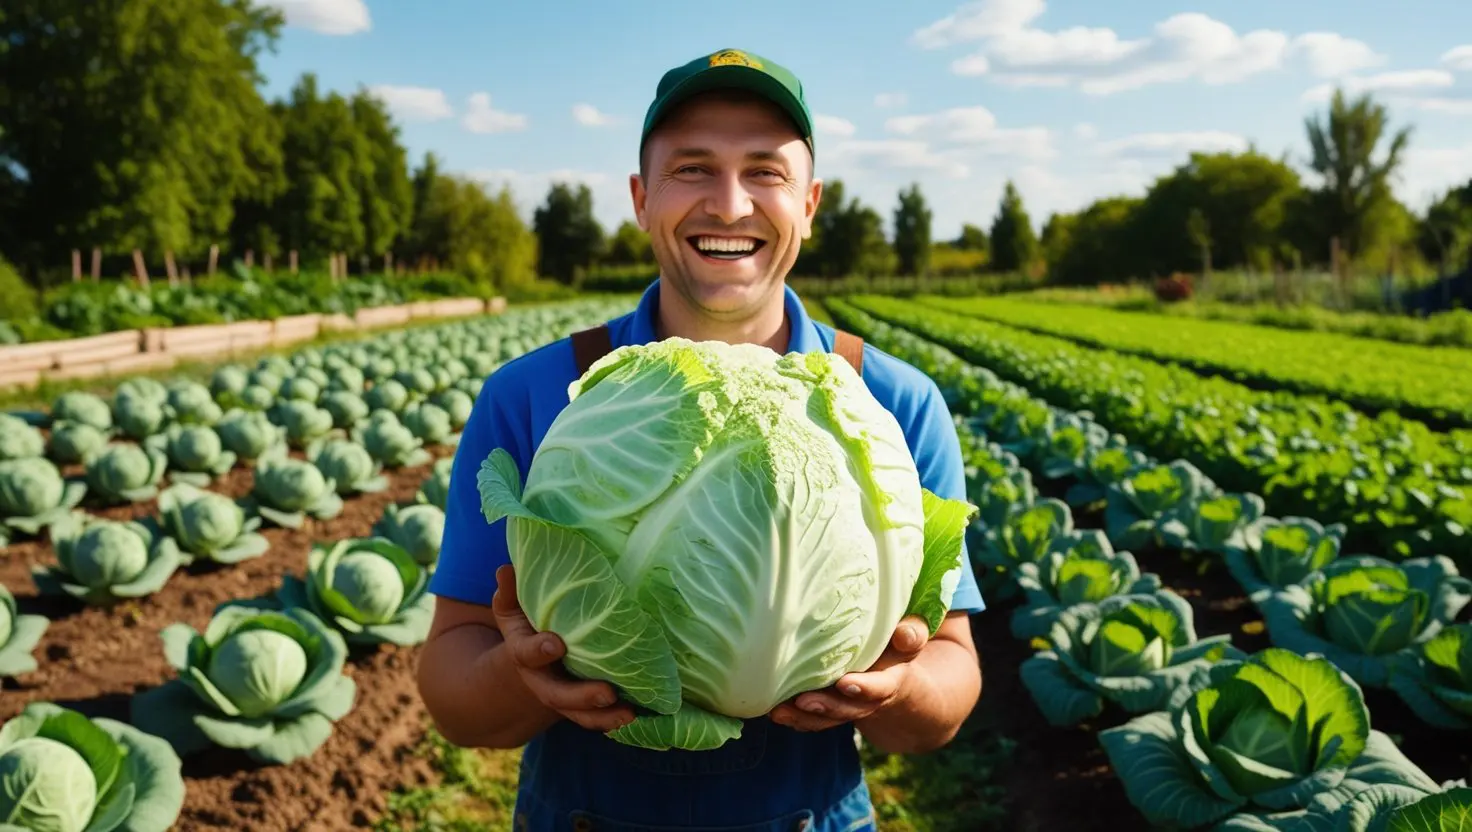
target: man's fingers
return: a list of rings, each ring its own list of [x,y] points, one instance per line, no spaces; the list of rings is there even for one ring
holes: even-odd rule
[[[619,707],[631,714],[633,710],[622,703],[618,703],[613,686],[603,681],[569,679],[551,669],[537,671],[526,671],[522,674],[527,687],[547,707],[560,711],[587,711]]]
[[[850,673],[839,679],[834,688],[843,701],[858,703],[883,703],[897,695],[909,669],[898,664],[881,670],[863,673]]]
[[[890,650],[902,657],[918,654],[925,647],[929,637],[929,631],[928,626],[924,619],[912,615],[904,618],[897,627],[889,646]]]

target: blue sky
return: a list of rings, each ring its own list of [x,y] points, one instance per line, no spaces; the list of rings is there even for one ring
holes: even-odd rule
[[[1103,195],[1140,192],[1153,177],[1184,161],[1190,150],[1257,148],[1306,165],[1305,118],[1321,111],[1332,84],[1373,91],[1389,106],[1393,126],[1412,125],[1411,147],[1397,192],[1414,206],[1472,177],[1472,3],[1465,0],[1128,0],[986,0],[964,3],[931,0],[713,3],[640,0],[520,3],[455,0],[272,0],[289,20],[276,54],[266,57],[267,95],[284,96],[302,71],[315,72],[327,89],[376,88],[399,117],[405,142],[416,159],[433,150],[454,171],[512,187],[528,216],[554,179],[589,183],[598,216],[609,229],[631,215],[626,178],[637,167],[638,128],[660,75],[670,67],[723,48],[747,48],[795,71],[820,122],[818,176],[843,179],[848,189],[889,218],[900,188],[917,181],[932,202],[936,237],[953,237],[964,221],[989,226],[1004,182],[1015,180],[1038,227],[1050,212],[1074,210]]]

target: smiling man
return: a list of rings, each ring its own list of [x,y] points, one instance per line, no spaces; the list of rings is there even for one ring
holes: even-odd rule
[[[877,828],[853,735],[892,753],[921,753],[949,743],[978,699],[982,680],[967,616],[984,608],[967,556],[949,617],[930,640],[918,618],[902,621],[883,657],[865,672],[849,674],[828,689],[801,694],[764,717],[745,721],[740,738],[711,751],[654,751],[621,745],[603,734],[632,720],[633,712],[607,683],[574,679],[559,665],[565,646],[555,633],[536,633],[520,608],[502,520],[489,525],[481,513],[476,477],[479,464],[498,446],[512,453],[524,482],[538,444],[567,401],[568,386],[609,349],[673,337],[764,345],[777,352],[835,352],[855,366],[874,395],[900,421],[924,486],[944,498],[966,499],[962,457],[949,412],[935,383],[914,367],[810,318],[786,280],[818,209],[823,183],[816,177],[812,119],[799,81],[786,69],[752,53],[724,49],[666,72],[647,115],[631,195],[638,221],[650,236],[660,273],[632,313],[509,361],[487,380],[460,442],[453,467],[442,548],[431,589],[438,596],[434,624],[421,654],[419,689],[441,733],[459,746],[523,748],[514,829],[642,831],[719,828],[728,832],[856,832]]]

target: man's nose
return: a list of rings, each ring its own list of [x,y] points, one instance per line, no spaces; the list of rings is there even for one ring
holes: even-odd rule
[[[727,224],[734,224],[751,215],[753,211],[753,200],[739,174],[732,173],[717,177],[712,181],[711,190],[706,200],[706,212]]]

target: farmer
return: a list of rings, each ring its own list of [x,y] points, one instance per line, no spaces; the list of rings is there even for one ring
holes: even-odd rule
[[[910,365],[811,319],[785,280],[811,227],[823,187],[815,177],[812,120],[799,81],[785,68],[754,54],[725,49],[668,71],[661,80],[645,120],[638,173],[629,179],[638,224],[650,235],[660,274],[631,314],[518,357],[486,380],[454,459],[442,549],[430,589],[438,596],[433,626],[420,658],[419,689],[441,733],[455,745],[510,749],[524,746],[514,824],[515,830],[677,830],[853,832],[876,828],[853,733],[888,753],[922,753],[950,742],[978,699],[982,680],[967,617],[984,606],[968,562],[954,598],[953,611],[930,640],[920,618],[902,620],[885,655],[867,672],[849,674],[829,689],[803,693],[743,726],[741,737],[710,751],[654,751],[622,745],[603,735],[634,718],[608,683],[575,680],[559,663],[565,647],[555,633],[536,633],[519,605],[502,521],[486,524],[477,487],[477,468],[496,446],[508,449],[525,478],[537,445],[567,401],[567,388],[593,360],[613,348],[674,337],[760,344],[779,352],[834,351],[858,367],[870,390],[901,424],[923,485],[943,497],[965,499],[963,462],[951,418],[935,382]]]

